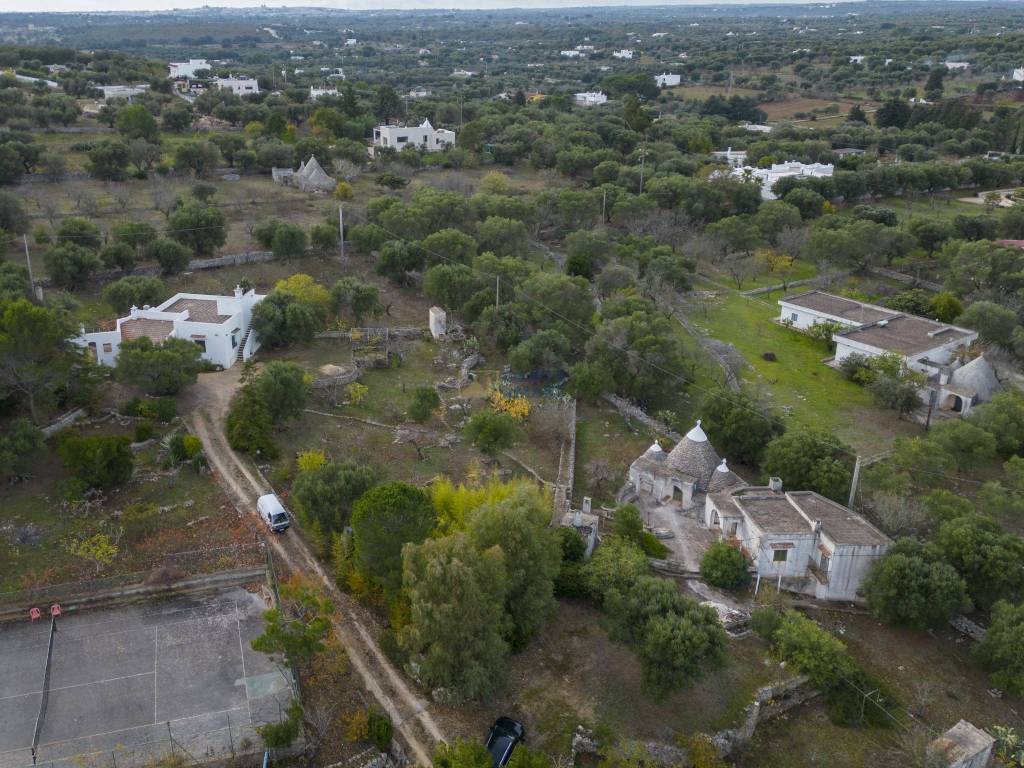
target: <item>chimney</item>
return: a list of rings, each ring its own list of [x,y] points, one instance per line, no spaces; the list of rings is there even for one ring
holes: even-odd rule
[[[783,483],[781,477],[769,477],[769,489],[773,492],[778,493],[782,493]]]
[[[578,509],[574,511],[573,520],[573,526],[577,528],[581,527],[583,522],[582,519],[582,512]]]
[[[130,309],[130,317],[134,319],[135,317],[136,319],[139,311],[138,307],[134,305],[132,305]]]
[[[582,504],[582,512],[585,514],[590,514],[592,509],[592,501],[591,497],[583,497]]]
[[[243,295],[244,292],[240,285],[236,284],[236,286],[234,289],[234,297],[240,299]]]

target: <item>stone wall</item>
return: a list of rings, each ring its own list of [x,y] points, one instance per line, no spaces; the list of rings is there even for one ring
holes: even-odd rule
[[[576,400],[572,399],[568,404],[566,415],[567,433],[560,448],[559,467],[558,474],[554,487],[553,499],[554,503],[553,519],[557,525],[563,515],[571,509],[571,498],[574,481],[576,446]]]
[[[712,738],[721,756],[725,757],[748,742],[752,738],[759,723],[780,715],[819,695],[818,691],[808,686],[808,679],[804,676],[800,676],[758,689],[752,701],[744,710],[744,717],[742,723],[734,728],[722,730]]]
[[[634,420],[655,431],[668,437],[677,442],[683,437],[668,425],[648,415],[638,406],[625,399],[610,393],[605,393],[602,398],[613,405],[627,423]]]
[[[86,416],[86,409],[79,408],[60,417],[50,425],[41,428],[44,437],[48,438],[62,430],[73,425]]]

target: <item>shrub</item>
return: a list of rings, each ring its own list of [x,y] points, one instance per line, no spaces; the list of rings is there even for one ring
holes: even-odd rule
[[[476,447],[484,453],[490,455],[494,455],[514,444],[518,436],[518,430],[514,419],[508,414],[487,410],[478,412],[471,417],[465,428],[466,434]]]
[[[155,428],[152,422],[148,421],[144,421],[136,424],[134,430],[134,442],[140,443],[150,439],[155,435]]]
[[[782,624],[783,618],[781,613],[775,608],[771,606],[762,606],[757,608],[752,612],[749,624],[750,629],[756,633],[761,639],[770,644],[774,641],[774,637],[776,632]]]
[[[109,436],[105,435],[83,436],[70,432],[63,435],[59,442],[58,452],[69,473],[91,487],[108,488],[126,482],[131,476],[134,463],[134,457],[130,448],[130,438],[126,436]]]
[[[431,387],[421,387],[414,390],[412,401],[407,410],[407,414],[410,419],[415,422],[420,423],[426,422],[441,404],[440,398],[435,390]]]
[[[367,728],[367,737],[370,742],[374,744],[379,751],[384,752],[389,751],[393,735],[393,725],[391,719],[382,711],[376,708],[372,708],[368,713]]]
[[[268,408],[259,396],[252,390],[247,388],[238,393],[231,402],[226,422],[226,433],[229,444],[233,449],[268,459],[276,458],[279,454],[279,449],[273,438],[273,425]]]
[[[711,545],[701,560],[700,571],[703,579],[714,586],[726,589],[735,590],[744,587],[749,580],[749,564],[745,556],[736,548],[725,542],[720,541]]]
[[[202,444],[199,438],[192,435],[181,433],[175,433],[169,442],[169,450],[172,460],[177,463],[194,459],[202,452]]]

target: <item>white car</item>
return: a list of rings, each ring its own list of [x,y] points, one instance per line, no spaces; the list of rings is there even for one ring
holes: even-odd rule
[[[290,518],[279,498],[273,492],[259,497],[257,504],[257,509],[261,517],[271,531],[276,532],[282,532],[290,526]]]

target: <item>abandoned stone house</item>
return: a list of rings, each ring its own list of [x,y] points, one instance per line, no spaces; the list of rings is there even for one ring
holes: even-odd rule
[[[892,542],[888,537],[855,512],[812,491],[784,491],[780,480],[774,477],[768,487],[741,486],[706,494],[703,523],[723,540],[739,548],[754,564],[759,578],[768,579],[785,588],[827,600],[852,600],[875,560],[885,554]]]
[[[853,354],[870,358],[888,354],[898,356],[908,368],[925,376],[925,383],[919,392],[923,404],[933,403],[940,410],[966,415],[974,405],[985,402],[1002,388],[984,355],[972,354],[971,347],[978,339],[978,332],[860,301],[814,290],[780,299],[780,322],[804,331],[820,323],[832,323],[841,327],[831,336],[837,347],[830,364],[837,366]]]
[[[293,186],[303,191],[312,192],[332,192],[337,185],[337,181],[326,173],[315,157],[311,155],[309,159],[300,165],[297,171],[290,168],[271,168],[272,178],[276,183],[288,186]]]
[[[774,477],[768,487],[751,486],[735,474],[717,453],[699,422],[668,453],[656,442],[629,466],[629,484],[640,501],[677,508],[678,514],[694,517],[719,538],[739,548],[751,562],[760,578],[769,579],[787,589],[827,600],[852,600],[873,562],[886,552],[892,541],[855,511],[811,491],[783,491],[781,481]]]

